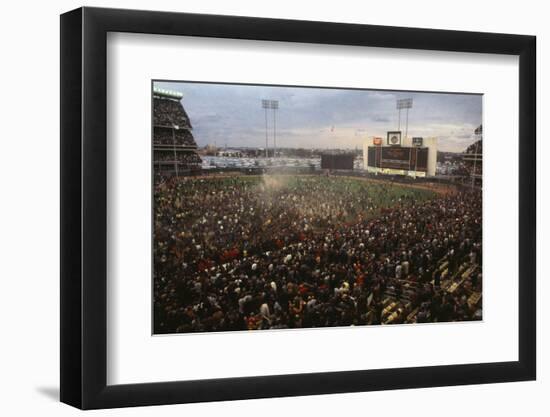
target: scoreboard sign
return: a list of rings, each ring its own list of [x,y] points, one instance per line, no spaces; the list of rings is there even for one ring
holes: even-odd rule
[[[387,133],[387,145],[390,146],[400,146],[401,144],[401,131],[390,131],[388,132]]]
[[[402,169],[409,169],[410,159],[410,152],[411,148],[399,147],[383,147],[381,154],[381,166],[385,168]]]
[[[423,143],[423,138],[421,137],[413,137],[412,140],[412,145],[418,147],[422,147]]]
[[[388,169],[404,171],[410,171],[414,170],[422,172],[427,172],[428,166],[428,148],[414,147],[400,147],[388,146],[384,147],[376,146],[369,146],[367,155],[368,159],[367,163],[369,167],[381,169]]]
[[[354,154],[349,153],[343,154],[332,154],[329,153],[321,155],[321,169],[340,170],[353,170],[354,158]]]

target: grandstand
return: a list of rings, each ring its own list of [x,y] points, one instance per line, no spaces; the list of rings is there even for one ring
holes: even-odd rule
[[[196,151],[197,146],[192,133],[192,126],[189,118],[181,102],[183,96],[181,93],[155,88],[153,92],[153,160],[155,173],[169,176],[189,173],[200,170],[202,161]]]
[[[471,181],[472,185],[482,185],[482,168],[483,164],[482,149],[482,136],[483,130],[481,124],[475,131],[476,141],[466,149],[462,155],[462,160],[467,172],[467,174]]]

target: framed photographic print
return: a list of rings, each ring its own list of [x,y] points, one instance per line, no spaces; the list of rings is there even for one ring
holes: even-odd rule
[[[535,259],[535,38],[530,36],[145,11],[82,8],[61,15],[61,401],[85,409],[533,380],[536,374]]]

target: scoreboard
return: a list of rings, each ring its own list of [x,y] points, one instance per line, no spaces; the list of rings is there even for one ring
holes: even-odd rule
[[[410,171],[414,170],[423,172],[427,172],[428,168],[428,148],[414,147],[392,147],[370,146],[368,148],[368,166],[374,168]]]
[[[325,153],[321,155],[321,169],[340,170],[353,170],[354,166],[354,161],[355,155],[351,153],[335,154],[329,153]]]
[[[386,168],[397,169],[409,169],[410,166],[411,148],[395,147],[382,147],[381,150],[381,155],[380,160],[382,167]]]

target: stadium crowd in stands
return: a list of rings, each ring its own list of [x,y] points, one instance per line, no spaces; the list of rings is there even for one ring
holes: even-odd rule
[[[153,136],[153,141],[154,153],[153,162],[155,165],[155,177],[161,176],[165,173],[178,173],[178,170],[192,170],[197,168],[202,162],[198,154],[195,152],[197,145],[191,132],[191,124],[188,116],[180,101],[167,98],[154,97],[153,121],[154,125]]]
[[[154,252],[154,333],[219,331],[362,325],[388,323],[461,321],[481,319],[480,297],[482,284],[481,217],[481,192],[474,190],[435,195],[404,187],[340,178],[309,176],[287,178],[267,176],[260,180],[256,177],[198,178],[172,178],[155,185]]]
[[[176,152],[155,152],[153,162],[174,162],[176,161],[181,164],[201,164],[201,158],[194,152],[186,152],[178,151]]]
[[[192,146],[196,147],[196,144],[192,134],[189,130],[185,129],[160,128],[156,127],[154,131],[153,137],[154,145],[188,146]]]
[[[482,154],[483,149],[482,148],[482,140],[478,140],[469,146],[468,147],[465,151],[466,154]]]
[[[191,124],[189,118],[180,102],[175,100],[155,98],[154,100],[153,113],[153,124],[156,126],[167,126],[171,127],[175,125],[181,128],[186,127],[191,129]]]

